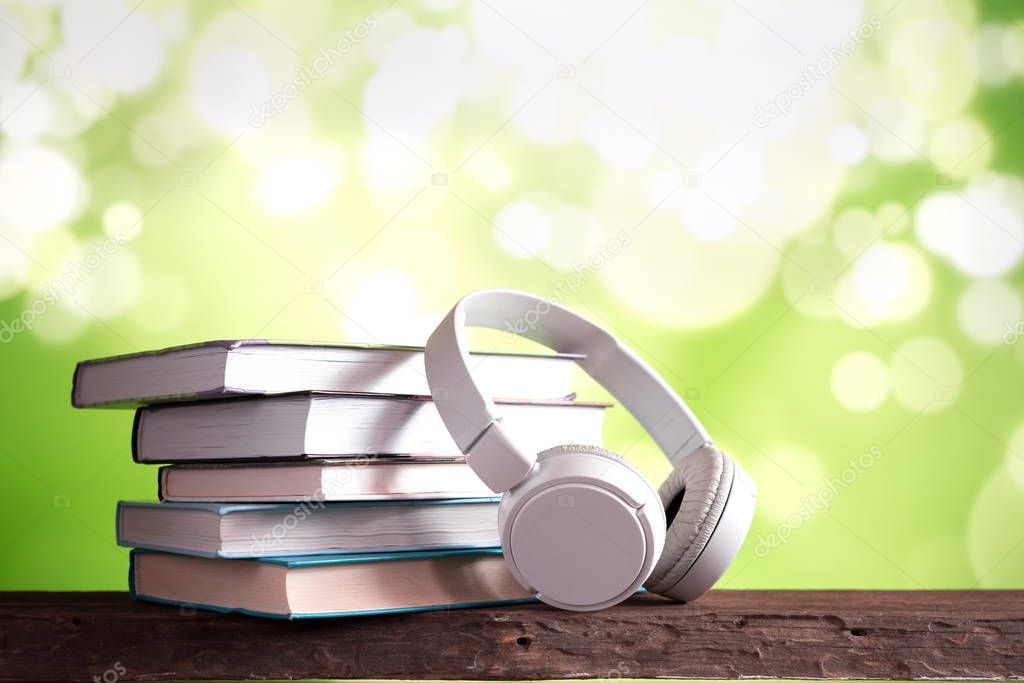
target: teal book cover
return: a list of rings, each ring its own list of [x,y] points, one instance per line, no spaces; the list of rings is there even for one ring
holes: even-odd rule
[[[473,543],[456,539],[446,543],[405,545],[385,545],[348,550],[336,547],[296,551],[283,548],[274,548],[272,553],[258,552],[254,548],[263,548],[272,544],[274,528],[286,531],[289,516],[299,523],[321,511],[343,514],[345,510],[372,508],[407,508],[411,506],[425,506],[482,505],[495,508],[493,515],[497,516],[496,506],[500,497],[415,500],[389,500],[330,502],[308,501],[297,503],[257,503],[239,504],[118,501],[115,516],[116,541],[119,546],[147,550],[193,555],[203,557],[236,558],[249,558],[267,556],[288,557],[324,555],[364,554],[374,552],[403,552],[410,551],[476,549],[497,547],[497,543]],[[125,511],[135,508],[169,509],[200,511],[219,517],[252,513],[278,512],[281,516],[281,522],[270,526],[270,531],[252,536],[250,547],[242,552],[220,548],[210,551],[189,546],[185,543],[157,543],[125,539]]]

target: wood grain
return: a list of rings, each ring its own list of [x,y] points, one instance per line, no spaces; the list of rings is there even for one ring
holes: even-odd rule
[[[651,595],[639,596],[615,608],[596,613],[564,613],[539,604],[372,617],[291,622],[189,610],[132,601],[125,593],[0,593],[0,681],[87,680],[117,680],[349,678],[401,679],[710,678],[923,679],[1024,680],[1024,591],[924,591],[902,592],[821,591],[714,591],[692,605],[679,605]]]

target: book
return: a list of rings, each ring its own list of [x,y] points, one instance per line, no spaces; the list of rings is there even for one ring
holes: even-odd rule
[[[71,402],[75,407],[128,406],[158,402],[252,394],[267,394],[314,390],[420,395],[429,394],[421,347],[341,344],[316,344],[308,342],[274,342],[266,340],[227,340],[172,347],[161,350],[82,361],[75,368]],[[474,354],[474,376],[491,395],[513,398],[557,398],[569,394],[573,364],[582,356],[565,354],[549,355],[503,354]]]
[[[236,559],[209,558],[134,550],[131,555],[129,589],[133,597],[156,602],[220,611],[288,619],[349,616],[459,608],[535,601],[533,597],[518,584],[506,567],[500,549],[484,549],[280,558]]]
[[[448,499],[412,502],[394,500],[340,503],[305,501],[295,504],[231,505],[181,503],[119,502],[117,512],[117,543],[124,546],[210,557],[248,557],[380,552],[411,550],[498,547],[500,543],[497,521],[497,497],[472,499]]]
[[[350,501],[382,499],[430,499],[487,497],[495,495],[476,475],[463,458],[441,459],[411,457],[379,457],[296,463],[185,464],[161,467],[159,473],[159,494],[161,500],[176,502],[257,502]]]
[[[450,456],[460,452],[428,396],[411,397],[309,392],[285,395],[157,405],[138,409],[133,430],[133,458],[139,463],[165,463],[200,461],[327,458],[375,453]],[[539,451],[553,443],[601,443],[604,410],[610,404],[563,401],[497,400],[503,418],[517,430],[525,446]]]

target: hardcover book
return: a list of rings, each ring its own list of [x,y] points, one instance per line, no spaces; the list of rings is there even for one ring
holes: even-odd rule
[[[117,541],[118,545],[210,557],[243,557],[382,552],[418,549],[454,549],[496,547],[500,545],[497,523],[497,498],[447,499],[415,502],[390,500],[341,503],[306,501],[294,504],[228,505],[188,503],[119,502],[117,512]]]
[[[494,495],[461,457],[448,460],[410,457],[380,457],[341,461],[328,460],[298,463],[247,463],[164,466],[159,470],[159,493],[161,500],[188,502],[264,502],[351,501],[385,499],[431,499],[485,497]]]
[[[417,395],[429,394],[423,363],[423,348],[414,347],[249,340],[224,340],[80,362],[76,368],[71,398],[74,407],[127,406],[158,402],[252,394],[267,394],[314,390]],[[474,376],[492,395],[513,398],[559,398],[569,393],[573,363],[580,355],[475,354]]]
[[[416,397],[308,392],[284,395],[169,404],[140,408],[136,414],[133,439],[133,455],[137,462],[152,463],[241,460],[317,459],[364,455],[368,453],[432,455],[446,457],[460,454],[429,396]],[[525,447],[540,450],[553,443],[600,443],[605,404],[568,401],[497,400],[502,418],[513,427]]]
[[[368,615],[527,602],[536,600],[511,576],[499,549],[485,549],[281,558],[237,559],[209,558],[135,550],[131,555],[129,590],[134,597],[151,601],[219,611],[289,619]]]

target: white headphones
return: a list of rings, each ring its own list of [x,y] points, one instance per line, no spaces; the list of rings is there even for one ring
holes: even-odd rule
[[[482,290],[463,297],[432,334],[425,349],[426,375],[435,403],[445,425],[477,475],[495,492],[504,492],[498,511],[502,545],[508,566],[518,581],[541,600],[559,608],[581,611],[601,609],[619,603],[643,585],[649,590],[681,601],[692,601],[711,588],[735,557],[751,525],[757,487],[741,467],[712,445],[709,436],[679,396],[643,361],[604,330],[563,307],[528,294],[506,290]],[[466,325],[509,330],[561,352],[585,356],[578,364],[627,408],[653,438],[675,468],[657,492],[641,474],[618,455],[592,445],[559,445],[535,455],[517,446],[515,436],[504,427],[494,404],[472,378],[464,329]]]

